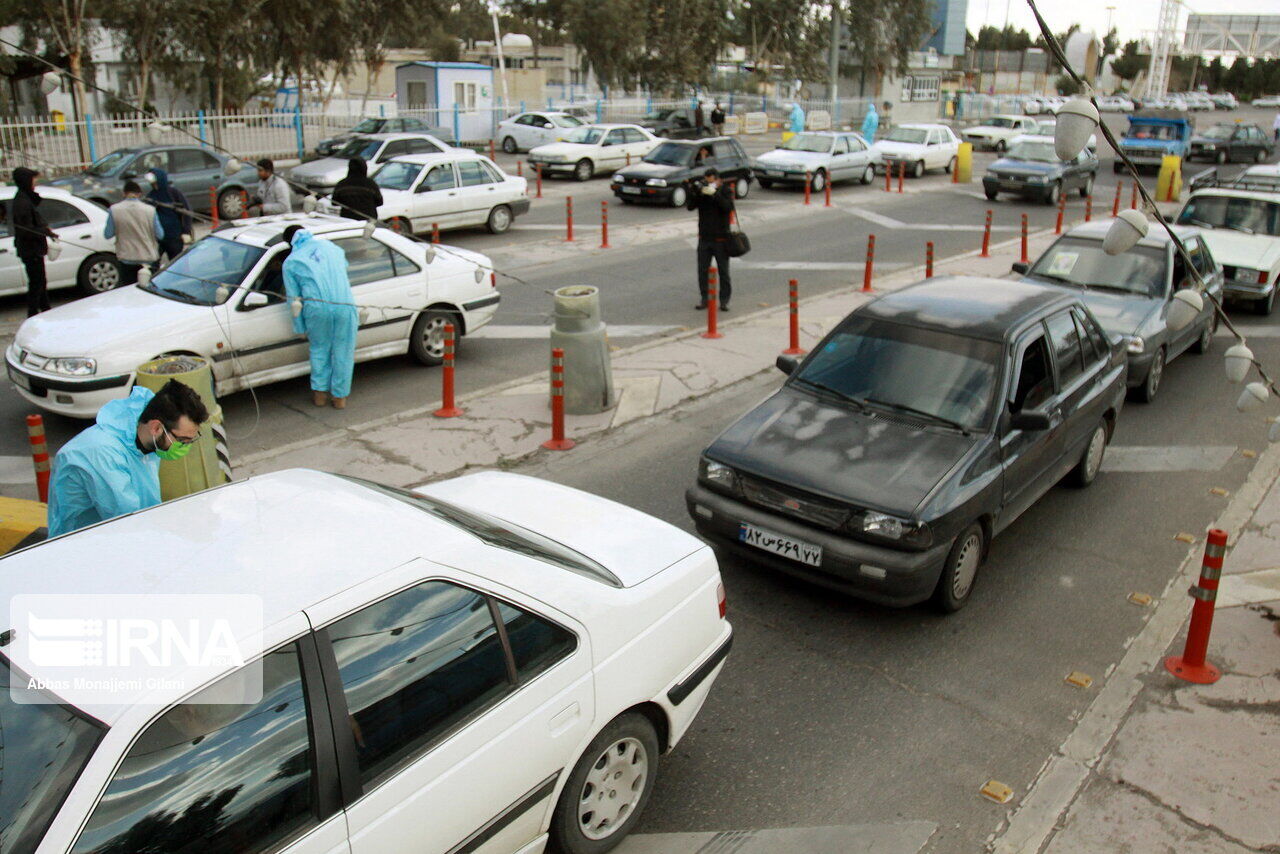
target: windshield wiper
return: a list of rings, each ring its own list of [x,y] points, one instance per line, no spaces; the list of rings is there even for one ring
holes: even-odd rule
[[[861,409],[866,410],[864,402],[860,399],[852,396],[835,388],[814,380],[803,377],[797,376],[795,381],[810,387],[836,396],[843,400],[853,403]]]
[[[168,294],[177,297],[185,302],[193,304],[202,304],[202,301],[188,293],[174,288],[164,287],[157,288],[155,287],[149,287],[144,289],[157,293]]]
[[[1090,284],[1090,288],[1098,290],[1111,291],[1133,294],[1141,294],[1145,295],[1145,291],[1140,291],[1133,288],[1120,285],[1102,283]]]
[[[957,430],[967,437],[970,435],[968,428],[958,422],[948,418],[903,404],[878,400],[871,398],[865,398],[860,402],[867,404],[888,408],[916,415],[953,428]]]
[[[1067,277],[1051,273],[1040,272],[1032,270],[1028,274],[1041,278],[1063,283],[1072,286],[1087,290],[1090,286],[1084,283],[1072,280]]]
[[[1188,224],[1208,228],[1216,228],[1217,226],[1205,221],[1192,217],[1187,217],[1178,223],[1180,224]]]
[[[1250,235],[1256,235],[1256,231],[1245,226],[1237,224],[1224,224],[1223,227],[1231,230],[1235,230]]]

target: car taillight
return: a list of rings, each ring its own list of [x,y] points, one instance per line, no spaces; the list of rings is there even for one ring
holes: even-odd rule
[[[1269,275],[1269,271],[1259,271],[1257,279],[1257,284],[1264,285],[1268,283]]]
[[[718,609],[720,618],[723,619],[726,617],[727,609],[726,589],[722,581],[717,587]]]
[[[491,271],[490,275],[491,287],[496,289],[496,271]]]

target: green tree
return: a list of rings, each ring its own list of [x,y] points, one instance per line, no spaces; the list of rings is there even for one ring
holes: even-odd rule
[[[910,53],[921,49],[932,29],[932,0],[848,0],[843,18],[849,28],[851,64],[861,77],[873,79],[885,74],[900,74],[907,68]]]
[[[101,25],[119,36],[123,57],[136,65],[138,83],[137,102],[145,107],[148,103],[152,72],[159,66],[164,70],[173,70],[182,52],[175,39],[175,3],[162,0],[99,0],[98,12]]]
[[[1140,53],[1141,47],[1140,42],[1131,40],[1125,44],[1119,57],[1112,62],[1112,72],[1120,79],[1127,82],[1132,82],[1141,72],[1145,71],[1149,64],[1149,56]]]
[[[779,75],[789,78],[816,79],[824,74],[828,62],[830,38],[830,11],[821,10],[809,0],[742,0],[733,10],[731,35],[734,42],[744,47],[754,63],[759,77]]]
[[[1080,93],[1081,87],[1079,83],[1073,78],[1066,74],[1062,74],[1055,78],[1054,85],[1059,95],[1066,96],[1072,96]]]
[[[197,77],[183,77],[189,87],[200,90],[200,102],[209,104],[216,115],[226,112],[231,104],[238,109],[254,92],[257,79],[271,67],[269,46],[256,17],[265,0],[201,0],[197,3],[182,4],[174,12],[173,29],[175,41],[182,47],[184,59],[200,68],[201,72]]]

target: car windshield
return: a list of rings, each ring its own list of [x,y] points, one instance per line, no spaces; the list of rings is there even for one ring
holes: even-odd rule
[[[1140,124],[1131,126],[1129,135],[1139,139],[1174,140],[1179,137],[1174,127],[1162,125],[1146,125]]]
[[[138,287],[168,298],[195,304],[209,306],[224,303],[230,294],[220,299],[216,292],[221,284],[230,289],[240,285],[266,250],[211,235],[194,244],[168,266],[154,275],[150,283]]]
[[[899,127],[895,127],[883,138],[888,141],[916,144],[924,144],[927,137],[927,131],[917,128]]]
[[[693,149],[688,146],[670,143],[665,143],[660,145],[642,159],[646,162],[660,165],[681,166],[688,166],[693,160]]]
[[[352,133],[377,133],[382,127],[386,120],[381,118],[366,118],[351,129]]]
[[[89,168],[85,170],[86,174],[102,177],[111,176],[122,170],[125,164],[131,161],[136,152],[129,150],[118,150],[107,155],[92,164]]]
[[[1033,141],[1025,140],[1014,143],[1009,149],[1007,157],[1011,159],[1033,162],[1052,163],[1059,163],[1055,150],[1055,144],[1051,141]]]
[[[782,150],[821,153],[826,153],[831,150],[833,137],[810,133],[801,133],[792,137],[780,146]]]
[[[1280,202],[1240,197],[1209,195],[1197,195],[1190,200],[1179,215],[1178,223],[1213,228],[1222,228],[1235,230],[1250,234],[1280,237]]]
[[[564,136],[563,141],[571,143],[594,145],[600,142],[605,132],[604,130],[596,127],[584,126],[575,129]]]
[[[932,328],[911,326],[855,315],[843,323],[793,378],[799,384],[828,390],[869,407],[919,414],[970,429],[982,427],[989,419],[1001,350],[1000,344]]]
[[[553,123],[560,127],[567,128],[572,128],[581,126],[585,123],[580,119],[574,116],[568,115],[553,115],[549,117]]]
[[[10,854],[29,854],[38,848],[46,830],[91,756],[104,731],[100,726],[50,697],[31,697],[29,702],[18,702],[13,693],[22,693],[29,677],[15,670],[7,659],[0,655],[0,759],[0,850]]]
[[[996,117],[989,120],[986,124],[991,127],[1002,128],[1011,128],[1015,127],[1015,123],[1013,119],[1000,117]]]
[[[362,138],[356,138],[351,140],[332,156],[345,159],[352,159],[359,156],[367,161],[372,161],[382,144],[381,140]]]
[[[1215,125],[1204,132],[1202,136],[1212,139],[1226,139],[1230,138],[1235,129],[1229,125]]]
[[[373,175],[373,179],[381,188],[396,190],[407,190],[412,186],[422,169],[421,165],[417,164],[392,161],[386,164]]]
[[[1123,291],[1154,298],[1164,296],[1166,285],[1166,259],[1164,251],[1158,247],[1140,246],[1115,256],[1105,254],[1101,240],[1064,237],[1051,246],[1031,267],[1030,274],[1061,283],[1100,290]]]

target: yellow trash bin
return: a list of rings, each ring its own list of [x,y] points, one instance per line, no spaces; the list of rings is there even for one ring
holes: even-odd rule
[[[956,176],[956,183],[969,183],[972,179],[972,156],[973,148],[971,143],[963,142],[959,145],[957,157]]]
[[[58,110],[52,110],[50,113],[55,128],[55,132],[59,134],[66,133],[67,130],[65,112]]]
[[[0,496],[0,554],[6,554],[10,552],[44,540],[47,536],[47,508],[45,504],[35,501]]]
[[[1175,155],[1165,155],[1162,160],[1157,183],[1156,201],[1178,201],[1182,187],[1181,158]]]
[[[210,364],[200,357],[182,355],[164,357],[142,364],[137,370],[137,384],[156,392],[171,379],[177,379],[195,390],[209,410],[210,418],[201,428],[201,437],[186,456],[178,460],[162,460],[160,467],[161,498],[166,501],[231,481],[231,469],[222,412],[214,393],[212,372]]]
[[[790,131],[783,131],[782,136],[782,141],[784,144],[788,141],[795,136],[795,133]]]

